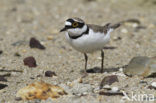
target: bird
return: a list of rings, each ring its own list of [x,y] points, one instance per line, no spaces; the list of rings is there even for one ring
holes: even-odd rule
[[[108,23],[103,26],[93,24],[89,24],[85,23],[83,19],[76,17],[72,17],[74,18],[68,18],[65,22],[65,26],[59,31],[61,32],[65,32],[65,36],[68,43],[76,50],[84,54],[85,64],[85,71],[87,74],[87,69],[88,55],[86,54],[91,53],[97,51],[101,51],[101,68],[100,72],[103,73],[104,63],[104,53],[103,49],[106,43],[107,44],[110,40],[110,33],[117,28],[120,27],[120,23],[117,23],[113,25],[110,24],[112,23]]]

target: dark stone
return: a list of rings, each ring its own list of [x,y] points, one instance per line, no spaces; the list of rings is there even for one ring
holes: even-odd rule
[[[147,81],[141,81],[138,83],[142,84],[146,84],[147,85],[148,84]]]
[[[30,77],[30,79],[36,79],[34,77]]]
[[[40,74],[39,74],[35,77],[44,77]]]
[[[4,53],[2,52],[4,51],[0,50],[0,54]]]
[[[31,57],[26,57],[23,61],[25,66],[26,65],[29,67],[36,67],[37,66],[36,61],[34,57],[30,56]]]
[[[99,94],[100,95],[112,96],[121,95],[119,96],[123,96],[125,95],[121,92],[108,92],[100,91]]]
[[[35,38],[31,38],[29,44],[30,47],[33,48],[37,48],[43,50],[46,48],[36,39]]]
[[[7,79],[1,76],[0,77],[0,81],[7,82]]]
[[[16,12],[17,10],[16,6],[15,8],[14,6],[11,10],[11,12]]]
[[[10,77],[11,75],[11,73],[5,73],[7,74],[0,75],[0,77]],[[2,71],[3,73],[3,70],[0,70],[0,73]]]
[[[45,74],[46,77],[51,77],[56,76],[56,73],[52,71],[46,71]]]
[[[150,85],[149,87],[148,85],[148,89],[152,89],[156,90],[156,87],[154,87]]]
[[[65,46],[61,46],[61,48],[66,49],[66,47]]]
[[[0,90],[3,89],[9,85],[3,84],[0,83]]]
[[[110,85],[114,83],[115,82],[119,82],[118,77],[116,75],[113,75],[105,77],[104,76],[103,80],[102,80],[100,85],[100,89],[102,89],[104,85]]]
[[[113,40],[116,41],[123,39],[122,38],[118,36],[118,37]]]
[[[23,99],[20,97],[16,97],[15,100],[17,101],[21,101]]]
[[[18,57],[22,56],[17,52],[13,55]]]

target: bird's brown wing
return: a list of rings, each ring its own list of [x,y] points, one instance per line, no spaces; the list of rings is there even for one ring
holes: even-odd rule
[[[105,24],[107,25],[102,26],[91,24],[87,24],[89,28],[93,29],[94,32],[100,32],[106,34],[107,34],[107,33],[110,28],[115,29],[119,27],[120,27],[121,24],[119,23],[115,23],[117,24],[112,25],[109,23]]]
[[[90,28],[95,32],[99,32],[104,33],[102,32],[106,33],[106,29],[105,31],[103,26],[102,26],[91,24],[87,24],[89,28]]]
[[[107,32],[109,28],[110,23],[106,24],[105,26],[101,26],[92,24],[87,24],[89,28],[90,28],[95,32],[100,32],[106,34],[107,34]]]

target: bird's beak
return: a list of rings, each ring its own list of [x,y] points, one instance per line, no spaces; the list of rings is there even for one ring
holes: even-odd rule
[[[61,32],[68,30],[67,29],[65,26],[64,28],[59,31]]]

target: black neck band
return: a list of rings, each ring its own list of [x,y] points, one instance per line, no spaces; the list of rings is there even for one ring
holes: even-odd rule
[[[87,25],[87,30],[80,35],[76,36],[72,36],[69,34],[68,34],[70,38],[75,39],[79,38],[80,37],[85,34],[88,34],[89,32],[89,27]]]

